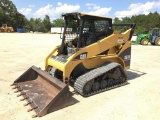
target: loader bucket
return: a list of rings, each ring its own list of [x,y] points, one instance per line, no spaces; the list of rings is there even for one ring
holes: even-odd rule
[[[43,116],[46,114],[57,110],[68,106],[74,104],[71,93],[69,90],[69,86],[62,82],[58,79],[51,76],[46,72],[34,66],[33,66],[30,68],[18,78],[14,81],[13,86],[15,87],[12,89],[16,89],[15,93],[16,92],[20,92],[20,94],[16,96],[23,96],[23,100],[27,99],[27,103],[24,105],[29,105],[32,107],[28,111],[34,110],[36,114],[31,117]]]

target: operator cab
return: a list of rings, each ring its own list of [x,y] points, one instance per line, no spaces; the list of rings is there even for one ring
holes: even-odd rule
[[[160,34],[160,28],[151,28],[149,32],[150,35],[153,36],[159,36]]]
[[[68,13],[63,15],[65,23],[64,24],[64,29],[62,37],[62,41],[60,50],[60,54],[66,54],[64,55],[73,54],[80,49],[90,45],[112,34],[113,33],[112,28],[112,20],[111,18],[95,16],[90,15],[81,13]]]

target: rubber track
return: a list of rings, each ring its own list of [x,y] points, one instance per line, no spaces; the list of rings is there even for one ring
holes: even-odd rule
[[[75,91],[82,95],[83,96],[87,97],[95,94],[99,93],[115,88],[122,86],[127,84],[127,77],[123,69],[120,64],[112,62],[110,63],[108,63],[104,65],[103,66],[92,70],[88,72],[77,78],[76,83],[75,81],[74,87]],[[102,75],[115,68],[117,67],[120,68],[121,72],[125,78],[125,81],[122,83],[107,87],[103,89],[101,89],[97,91],[92,91],[92,92],[88,94],[84,94],[83,92],[83,88],[86,83],[94,79],[94,78],[98,78],[97,77]]]

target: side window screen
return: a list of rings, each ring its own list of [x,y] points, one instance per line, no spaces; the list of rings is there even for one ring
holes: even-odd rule
[[[95,22],[94,20],[95,31],[98,32],[107,32],[109,27],[109,25],[108,21],[102,20],[96,20]]]
[[[74,40],[77,36],[78,38],[79,33],[78,35],[77,31],[79,27],[79,21],[78,20],[70,19],[68,18],[67,22],[67,26],[65,27],[67,27],[65,33],[65,40],[68,41]]]
[[[84,44],[80,46],[84,46],[82,47],[87,46],[96,42],[103,39],[104,38],[108,35],[109,26],[109,22],[107,20],[101,19],[86,19],[84,23],[83,29],[82,38],[81,44]]]

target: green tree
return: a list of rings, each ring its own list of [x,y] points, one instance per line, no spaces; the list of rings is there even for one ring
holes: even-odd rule
[[[55,27],[64,27],[64,21],[62,17],[61,18],[53,20],[52,25],[50,26]]]
[[[131,18],[127,17],[124,17],[123,19],[122,17],[122,21],[125,23],[131,23],[132,22]]]
[[[114,23],[118,23],[116,24],[123,22],[117,17],[114,18]]]
[[[34,18],[31,18],[29,21],[29,28],[28,26],[29,31],[34,31],[34,25],[35,21]]]
[[[45,18],[44,18],[42,23],[43,23],[44,28],[44,32],[49,32],[51,28],[51,24],[50,19],[48,15],[46,15]]]
[[[45,28],[44,21],[45,20],[41,20],[40,18],[34,18],[36,19],[32,18],[29,20],[29,31],[31,31],[36,32],[34,31],[41,32],[47,32],[49,31]],[[50,27],[47,28],[50,30]],[[47,27],[47,24],[46,25]]]
[[[114,23],[136,23],[135,33],[148,33],[150,28],[152,28],[159,27],[160,29],[160,14],[156,12],[152,13],[147,14],[149,15],[139,14],[141,15],[135,15],[131,17],[125,17],[121,19],[123,20],[120,20],[117,18],[114,19]]]
[[[43,32],[44,30],[43,24],[41,19],[40,18],[36,18],[34,21],[33,27],[33,31]]]
[[[21,26],[25,26],[27,24],[27,20],[24,15],[23,15],[18,12],[16,7],[11,0],[1,0],[0,3],[0,25],[3,24],[8,24],[8,25],[13,27],[15,30],[19,25]]]

